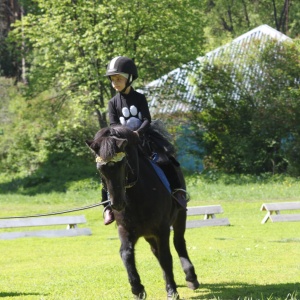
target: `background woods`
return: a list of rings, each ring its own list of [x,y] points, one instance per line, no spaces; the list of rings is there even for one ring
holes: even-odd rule
[[[150,0],[125,2],[100,0],[34,0],[0,0],[0,94],[1,98],[0,109],[0,169],[2,174],[18,174],[27,182],[24,186],[47,184],[64,169],[63,181],[76,180],[75,173],[70,166],[82,166],[82,178],[89,175],[93,167],[83,141],[93,135],[99,128],[107,125],[106,114],[106,105],[112,93],[109,83],[103,75],[108,61],[116,55],[126,55],[134,59],[139,69],[140,77],[134,88],[142,87],[153,80],[262,24],[267,24],[294,39],[294,47],[286,49],[287,56],[274,68],[266,52],[260,59],[270,71],[268,79],[256,94],[245,94],[237,104],[226,93],[223,80],[230,82],[228,71],[224,72],[220,65],[205,73],[205,82],[198,86],[198,97],[202,97],[205,104],[205,94],[213,83],[215,107],[206,106],[203,113],[193,115],[191,126],[195,128],[205,128],[205,132],[196,130],[195,134],[199,134],[197,143],[205,149],[204,155],[210,166],[220,168],[226,172],[290,172],[297,174],[300,165],[297,154],[298,145],[297,100],[299,96],[298,36],[300,31],[300,2],[295,0],[231,1],[215,0],[198,1],[194,0],[162,1]],[[287,124],[281,128],[280,132],[272,130],[272,122],[278,123]],[[169,114],[168,119],[177,122],[176,115]],[[281,89],[274,89],[279,78]],[[20,181],[14,181],[10,187],[20,185]],[[281,153],[283,148],[278,145],[286,145],[285,154]],[[254,152],[263,156],[252,158]],[[212,76],[217,71],[218,76]],[[291,166],[292,158],[295,163]]]

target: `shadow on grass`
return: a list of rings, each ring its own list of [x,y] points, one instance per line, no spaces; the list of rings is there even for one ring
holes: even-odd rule
[[[65,192],[68,190],[68,186],[73,183],[82,182],[80,188],[95,188],[99,186],[99,180],[100,178],[95,165],[89,158],[89,156],[85,157],[76,157],[73,153],[54,153],[50,155],[45,163],[39,166],[39,168],[27,176],[19,177],[17,173],[15,177],[12,176],[4,182],[0,182],[0,194],[8,194],[13,193],[31,196],[42,193],[61,192]]]
[[[205,284],[201,285],[199,289],[195,291],[195,296],[191,297],[191,299],[205,299],[236,300],[242,300],[246,299],[257,300],[265,300],[269,299],[276,300],[294,300],[298,299],[300,291],[300,287],[299,283],[274,284],[266,285],[252,285],[245,283],[221,283],[219,284]]]
[[[46,295],[38,293],[30,293],[14,292],[0,292],[0,298],[11,297],[30,296],[46,296]]]

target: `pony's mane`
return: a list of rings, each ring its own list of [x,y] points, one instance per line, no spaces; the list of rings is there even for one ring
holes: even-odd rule
[[[118,125],[117,126],[107,127],[100,130],[96,133],[91,148],[97,152],[99,156],[106,160],[114,156],[118,152],[118,148],[116,143],[116,139],[124,139],[128,141],[128,145],[133,145],[137,144],[138,140],[136,135],[131,130],[124,126]]]

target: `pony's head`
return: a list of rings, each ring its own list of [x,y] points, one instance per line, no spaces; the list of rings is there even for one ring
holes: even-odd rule
[[[139,140],[136,134],[135,134],[129,129],[123,126],[118,126],[114,127],[110,127],[99,130],[93,140],[87,140],[86,143],[95,155],[97,168],[99,171],[105,183],[107,190],[109,193],[112,208],[119,211],[124,208],[126,201],[126,189],[133,178],[137,178],[138,170],[137,145]]]

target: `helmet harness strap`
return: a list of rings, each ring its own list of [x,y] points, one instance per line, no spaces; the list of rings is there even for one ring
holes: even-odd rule
[[[132,76],[130,73],[129,76],[126,82],[124,89],[120,91],[120,93],[124,93],[131,84],[132,84],[133,80],[131,80]]]

